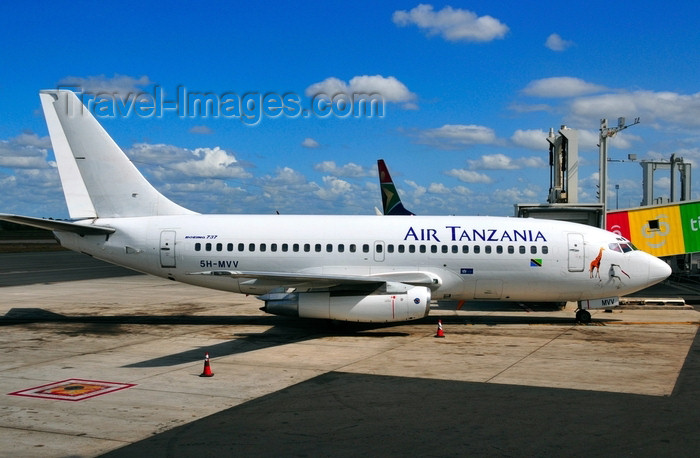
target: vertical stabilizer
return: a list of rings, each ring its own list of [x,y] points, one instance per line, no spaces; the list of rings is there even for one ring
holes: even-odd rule
[[[377,163],[380,183],[380,188],[384,213],[384,215],[415,215],[405,208],[402,203],[384,160],[379,159]]]
[[[194,213],[169,200],[154,188],[143,176],[72,91],[60,90],[45,90],[39,93],[48,127],[70,216],[75,219],[103,217],[124,217],[190,214]]]

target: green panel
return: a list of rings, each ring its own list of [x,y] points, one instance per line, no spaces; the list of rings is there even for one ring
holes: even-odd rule
[[[694,252],[700,252],[700,203],[680,204],[680,213],[684,237],[685,251],[689,253]]]

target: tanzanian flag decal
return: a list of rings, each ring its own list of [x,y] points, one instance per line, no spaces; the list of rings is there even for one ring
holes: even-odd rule
[[[541,267],[542,265],[542,259],[530,259],[530,266],[533,267]]]

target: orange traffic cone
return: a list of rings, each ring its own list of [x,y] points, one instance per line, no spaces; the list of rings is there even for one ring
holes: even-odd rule
[[[214,374],[211,369],[210,364],[208,351],[205,355],[204,368],[202,374],[200,374],[200,377],[210,377],[214,376]]]
[[[441,320],[438,320],[438,324],[437,331],[435,337],[438,338],[444,338],[445,336],[444,332],[443,331],[442,324]]]

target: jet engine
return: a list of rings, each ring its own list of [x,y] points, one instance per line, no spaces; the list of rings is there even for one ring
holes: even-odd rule
[[[329,319],[333,320],[359,322],[398,322],[423,318],[428,315],[431,297],[431,293],[428,288],[420,286],[409,286],[405,292],[400,294],[379,294],[359,296],[355,295],[344,295],[326,292],[274,293],[260,297],[265,301],[265,306],[260,309],[271,314],[305,318]]]

